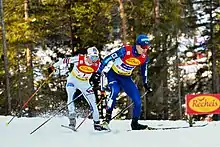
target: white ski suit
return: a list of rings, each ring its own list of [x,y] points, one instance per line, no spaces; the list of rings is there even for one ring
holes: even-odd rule
[[[67,64],[71,63],[75,65],[67,78],[66,89],[68,97],[68,102],[67,100],[68,105],[71,101],[73,101],[74,95],[74,94],[76,91],[76,89],[79,89],[82,93],[89,104],[90,105],[93,112],[93,120],[95,121],[99,121],[99,114],[98,109],[96,103],[96,98],[92,87],[89,82],[89,78],[91,77],[92,73],[97,71],[98,67],[99,67],[100,61],[98,60],[94,63],[93,64],[89,64],[86,58],[86,55],[80,55],[72,57],[62,59],[53,65],[56,69],[57,68],[62,64]],[[72,102],[68,107],[69,115],[75,115],[75,107],[74,102]]]

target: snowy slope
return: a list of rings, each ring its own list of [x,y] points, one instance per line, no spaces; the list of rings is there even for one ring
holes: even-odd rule
[[[193,128],[173,130],[169,130],[141,131],[125,131],[130,129],[130,120],[116,120],[112,121],[110,127],[112,128],[112,132],[108,133],[94,131],[92,125],[92,120],[87,120],[82,126],[79,130],[79,132],[73,132],[70,130],[60,127],[61,124],[67,124],[68,122],[67,117],[57,117],[52,119],[37,131],[30,136],[30,132],[32,131],[46,120],[48,118],[15,118],[8,126],[4,125],[11,119],[11,116],[0,116],[0,147],[117,147],[121,146],[128,147],[220,147],[220,141],[219,137],[220,127],[220,122],[211,122],[208,126],[201,128]],[[145,123],[151,126],[159,127],[176,126],[187,126],[187,123],[183,121],[139,121]],[[77,120],[80,122],[81,118]],[[204,122],[197,122],[200,123],[206,123]]]

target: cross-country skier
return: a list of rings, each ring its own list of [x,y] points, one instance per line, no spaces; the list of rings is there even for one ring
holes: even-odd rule
[[[141,98],[138,89],[133,81],[132,82],[131,76],[132,72],[137,66],[141,65],[141,71],[143,79],[145,89],[149,92],[153,92],[147,81],[147,60],[148,56],[147,53],[150,46],[150,41],[147,35],[142,34],[137,37],[135,46],[127,45],[125,46],[116,51],[109,55],[104,58],[97,72],[92,75],[92,79],[99,79],[101,74],[101,73],[107,64],[111,61],[113,61],[113,65],[109,71],[106,74],[108,82],[108,87],[110,88],[111,92],[108,98],[107,103],[106,117],[104,121],[108,125],[111,119],[112,111],[114,107],[116,102],[116,98],[121,89],[123,89],[126,93],[132,100],[134,102],[133,115],[131,125],[132,130],[137,130],[146,129],[148,125],[143,125],[138,123],[139,118],[141,114]],[[104,125],[106,128],[108,128],[108,126]]]
[[[76,56],[71,57],[62,59],[57,62],[47,70],[51,73],[52,72],[61,65],[63,64],[67,64],[72,63],[74,66],[67,79],[66,88],[67,93],[68,97],[67,103],[69,104],[72,100],[73,101],[74,95],[77,89],[78,89],[83,93],[84,97],[87,101],[91,107],[93,112],[94,128],[94,129],[99,131],[103,130],[107,130],[105,128],[100,125],[99,114],[99,112],[96,103],[96,98],[94,94],[93,88],[90,83],[89,80],[92,74],[92,73],[96,72],[100,64],[99,55],[99,53],[96,47],[91,47],[87,49],[87,54],[85,55],[80,54]],[[69,116],[69,126],[75,129],[76,123],[76,115],[74,103],[72,102],[68,107]]]

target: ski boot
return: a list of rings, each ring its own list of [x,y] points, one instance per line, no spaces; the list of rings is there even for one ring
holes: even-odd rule
[[[69,127],[72,127],[70,128],[75,129],[76,123],[76,114],[73,113],[69,115]]]
[[[132,130],[143,130],[148,129],[148,125],[143,125],[138,123],[138,118],[136,117],[132,119],[131,126]]]
[[[98,131],[108,130],[108,129],[104,127],[104,126],[100,124],[100,121],[94,121],[94,129]]]
[[[108,130],[110,130],[109,126],[108,126],[111,120],[111,112],[112,111],[108,110],[107,109],[105,119],[103,121],[102,126]]]

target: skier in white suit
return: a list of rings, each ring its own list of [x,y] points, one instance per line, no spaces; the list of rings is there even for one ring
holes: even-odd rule
[[[74,95],[77,89],[79,89],[82,93],[89,104],[90,105],[93,112],[94,129],[99,131],[103,130],[107,130],[105,128],[100,125],[99,114],[99,113],[96,102],[96,98],[94,93],[93,88],[89,81],[90,78],[93,73],[96,72],[100,64],[99,53],[98,49],[95,47],[91,47],[87,49],[87,54],[85,55],[81,54],[71,57],[62,59],[57,62],[50,67],[49,67],[48,71],[51,73],[52,72],[61,65],[63,64],[67,64],[71,63],[74,65],[72,70],[67,78],[66,89],[68,97],[67,103],[69,104],[72,100],[73,101]],[[69,118],[69,126],[75,129],[76,123],[76,114],[75,109],[74,102],[73,102],[68,106]]]

